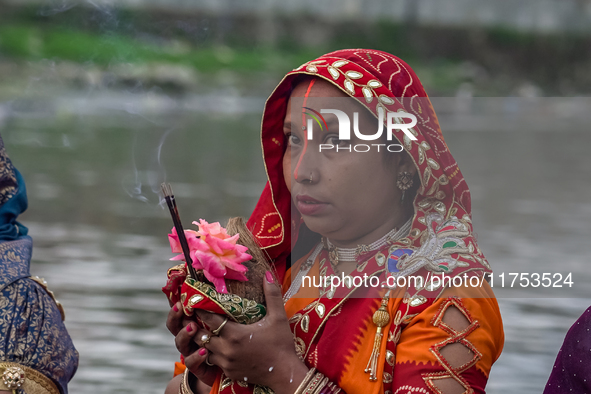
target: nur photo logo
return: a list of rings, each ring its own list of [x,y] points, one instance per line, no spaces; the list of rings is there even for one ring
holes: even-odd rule
[[[365,141],[375,141],[382,137],[384,130],[384,123],[386,126],[386,136],[388,141],[393,141],[393,131],[397,129],[402,131],[410,140],[418,140],[409,129],[417,125],[417,119],[415,115],[403,111],[397,112],[390,112],[385,116],[385,111],[382,107],[378,107],[378,129],[376,133],[372,134],[364,134],[359,129],[359,112],[353,112],[353,134],[359,139]],[[308,116],[306,124],[306,136],[307,140],[312,140],[314,135],[314,122],[318,125],[321,131],[328,130],[328,124],[322,114],[330,114],[335,115],[338,122],[338,139],[347,141],[351,140],[351,122],[348,114],[341,110],[333,109],[323,109],[317,111],[309,107],[303,107],[302,113]],[[335,149],[336,151],[343,150],[359,152],[366,152],[370,151],[372,146],[376,147],[379,152],[381,147],[385,147],[390,152],[401,152],[404,148],[399,144],[358,144],[350,145],[345,147],[331,144],[319,144],[319,151]],[[407,124],[404,119],[411,119]]]

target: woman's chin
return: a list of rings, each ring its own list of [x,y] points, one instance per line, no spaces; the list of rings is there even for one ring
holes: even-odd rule
[[[327,236],[327,234],[332,234],[335,230],[335,221],[327,218],[323,218],[310,216],[306,216],[302,215],[304,223],[309,230],[322,236]]]

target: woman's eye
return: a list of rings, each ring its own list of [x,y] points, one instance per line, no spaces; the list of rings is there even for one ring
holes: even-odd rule
[[[335,146],[338,145],[346,145],[348,141],[339,139],[337,136],[331,136],[327,138],[327,143],[328,143]]]
[[[298,145],[300,142],[300,138],[290,133],[288,133],[287,135],[286,133],[287,140],[289,145]]]

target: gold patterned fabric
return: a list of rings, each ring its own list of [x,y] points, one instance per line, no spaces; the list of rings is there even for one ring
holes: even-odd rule
[[[5,390],[10,391],[18,387],[19,389],[27,394],[59,394],[60,392],[53,381],[35,370],[24,365],[13,363],[0,362],[0,391]],[[19,374],[18,383],[14,381],[6,381],[10,374],[16,372]]]
[[[0,243],[0,362],[17,364],[35,370],[53,382],[58,391],[30,391],[24,390],[24,394],[39,393],[56,393],[67,394],[67,384],[77,369],[79,356],[64,325],[59,307],[44,285],[30,278],[29,267],[33,241],[27,236],[15,241]]]

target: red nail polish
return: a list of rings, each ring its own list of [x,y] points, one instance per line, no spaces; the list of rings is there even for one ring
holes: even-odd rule
[[[180,311],[179,310],[176,304],[173,306],[173,310],[176,312]]]
[[[266,275],[266,280],[270,283],[274,283],[274,280],[271,272],[269,271],[267,271],[265,275]]]
[[[192,332],[193,329],[192,328],[190,324],[186,327],[187,332]]]
[[[201,348],[200,350],[199,348],[198,354],[202,356],[206,355],[207,351],[205,348]]]

